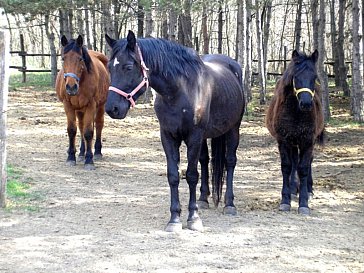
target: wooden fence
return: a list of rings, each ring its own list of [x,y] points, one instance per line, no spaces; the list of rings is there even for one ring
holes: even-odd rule
[[[22,65],[20,66],[10,66],[10,68],[18,69],[22,74],[22,82],[25,83],[26,81],[26,75],[27,73],[38,72],[52,72],[52,70],[50,69],[28,69],[27,66],[27,57],[49,57],[52,55],[51,54],[29,53],[26,52],[24,42],[23,35],[20,35],[20,51],[10,51],[10,54],[16,54],[21,57],[21,61]],[[286,69],[287,65],[290,61],[290,60],[287,55],[287,48],[285,47],[284,53],[283,60],[268,60],[268,63],[279,63],[283,64],[283,71]],[[267,74],[271,76],[280,76],[283,74],[280,72],[268,72]],[[326,61],[325,65],[333,66],[334,62],[330,61]],[[329,74],[328,77],[333,78],[336,76]],[[253,72],[253,75],[257,75],[259,73]],[[349,79],[352,75],[346,75]],[[347,64],[351,64],[351,62],[346,62]],[[253,60],[253,62],[257,62],[257,60]]]

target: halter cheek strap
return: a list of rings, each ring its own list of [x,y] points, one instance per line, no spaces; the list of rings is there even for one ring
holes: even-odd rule
[[[299,94],[303,92],[308,92],[311,96],[312,98],[312,100],[315,94],[315,92],[308,88],[302,88],[296,89],[294,79],[293,82],[293,86],[294,92],[297,98]]]
[[[135,102],[133,98],[134,95],[145,85],[147,89],[149,86],[149,82],[147,72],[149,70],[146,66],[143,59],[141,52],[141,51],[138,45],[135,46],[137,46],[138,54],[139,55],[141,68],[142,68],[143,78],[139,85],[133,89],[130,93],[128,93],[119,89],[115,87],[111,86],[109,88],[110,91],[113,91],[125,97],[130,102],[132,107],[136,106],[135,105]]]
[[[71,77],[75,79],[79,84],[80,80],[80,79],[76,74],[72,73],[64,73],[64,79],[68,78],[66,77]]]

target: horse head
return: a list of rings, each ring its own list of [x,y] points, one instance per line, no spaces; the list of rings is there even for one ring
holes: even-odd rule
[[[85,60],[83,50],[83,39],[80,34],[76,40],[72,39],[70,41],[63,35],[61,39],[61,43],[63,47],[62,50],[62,56],[64,77],[66,90],[67,94],[71,96],[74,96],[78,94],[79,86],[81,79],[82,74],[85,68]]]
[[[294,50],[292,54],[292,62],[294,65],[294,73],[292,77],[292,84],[294,93],[298,100],[298,104],[301,111],[310,111],[313,106],[313,101],[315,94],[315,86],[317,79],[316,64],[318,57],[318,51],[316,50],[309,56]]]
[[[111,79],[107,101],[105,106],[105,110],[111,118],[120,119],[125,118],[130,107],[135,106],[135,102],[142,93],[144,93],[148,86],[147,67],[145,66],[141,52],[136,40],[135,34],[131,31],[129,31],[127,38],[118,41],[111,38],[106,34],[105,37],[108,44],[112,50],[111,57],[108,66]]]

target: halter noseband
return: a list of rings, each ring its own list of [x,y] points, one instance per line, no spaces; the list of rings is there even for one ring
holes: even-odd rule
[[[293,79],[293,89],[296,96],[297,98],[298,96],[301,92],[308,92],[311,96],[313,100],[314,94],[315,96],[315,91],[310,90],[312,89],[306,88],[302,88],[296,89],[295,85],[295,81]]]
[[[147,68],[144,62],[141,51],[138,45],[136,45],[137,47],[138,53],[140,60],[140,64],[142,68],[143,78],[139,85],[138,86],[134,88],[132,92],[128,93],[119,89],[115,87],[111,86],[109,88],[110,91],[113,91],[125,97],[130,102],[132,107],[136,106],[135,105],[135,102],[133,98],[133,96],[145,85],[147,89],[149,85],[149,82],[147,72],[150,69],[148,68]]]
[[[70,77],[74,78],[77,82],[78,84],[80,81],[80,79],[76,74],[72,73],[64,73],[64,79],[66,79],[66,77]]]

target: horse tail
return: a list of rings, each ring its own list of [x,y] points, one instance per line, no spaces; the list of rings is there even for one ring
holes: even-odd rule
[[[212,156],[211,160],[212,164],[212,194],[213,200],[215,207],[217,207],[221,199],[223,183],[224,181],[225,159],[226,145],[225,134],[220,136],[212,139],[211,142],[211,150]]]
[[[323,146],[325,143],[326,135],[325,130],[322,130],[320,134],[318,135],[316,139],[316,143],[321,146]]]

